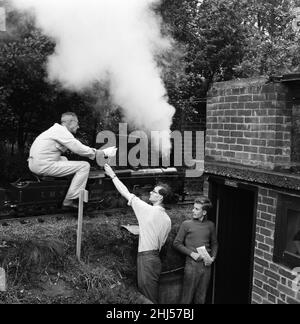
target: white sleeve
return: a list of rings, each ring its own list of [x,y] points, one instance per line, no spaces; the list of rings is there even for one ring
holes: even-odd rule
[[[132,202],[135,197],[136,197],[133,193],[128,201],[128,206],[132,207]]]
[[[96,151],[96,149],[91,148],[83,144],[79,141],[66,129],[65,130],[61,129],[63,130],[57,134],[56,133],[55,139],[58,143],[64,146],[74,153],[75,153],[81,156],[90,158],[91,159],[95,159]]]
[[[133,194],[131,198],[129,201],[128,205],[132,207],[138,220],[145,217],[148,213],[153,207],[134,195]]]

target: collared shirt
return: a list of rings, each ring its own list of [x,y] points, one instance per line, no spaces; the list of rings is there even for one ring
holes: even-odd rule
[[[167,214],[164,208],[160,206],[153,206],[146,203],[134,195],[130,198],[128,205],[132,207],[138,220],[140,231],[138,252],[144,252],[154,250],[160,251],[163,246],[164,245],[171,230],[171,219]]]
[[[30,151],[30,158],[40,161],[50,162],[59,161],[62,154],[66,152],[68,149],[74,153],[78,154],[78,155],[87,157],[91,159],[95,159],[95,152],[96,150],[84,145],[73,136],[73,135],[66,127],[59,124],[56,124],[49,129],[38,136],[32,145]]]

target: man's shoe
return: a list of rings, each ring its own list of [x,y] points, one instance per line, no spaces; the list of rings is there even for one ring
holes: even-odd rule
[[[62,205],[62,210],[67,211],[73,212],[77,212],[78,210],[78,205],[73,203],[74,204]]]
[[[75,204],[73,203],[78,204],[78,199],[64,199],[62,203],[64,205],[66,205]]]
[[[62,204],[62,207],[66,207],[77,208],[78,210],[78,199],[74,200],[69,199],[65,199]]]

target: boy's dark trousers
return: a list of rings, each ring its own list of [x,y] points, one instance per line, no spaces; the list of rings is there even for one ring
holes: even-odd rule
[[[197,262],[191,258],[187,256],[184,273],[183,288],[181,302],[183,304],[205,304],[206,296],[210,281],[211,277],[211,267],[206,267],[203,261]]]

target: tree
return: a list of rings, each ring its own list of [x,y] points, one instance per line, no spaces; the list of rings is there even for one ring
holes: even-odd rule
[[[278,75],[292,72],[298,69],[300,61],[299,50],[300,40],[299,35],[292,29],[294,1],[288,0],[252,0],[248,1],[244,1],[244,9],[242,13],[244,24],[247,28],[247,37],[248,41],[244,50],[244,56],[242,60],[235,69],[235,75],[241,77],[249,77],[261,75]]]
[[[205,109],[205,105],[202,104],[209,88],[213,82],[230,80],[239,77],[254,77],[264,75],[281,75],[299,70],[300,60],[300,33],[293,32],[292,25],[294,17],[292,10],[296,2],[292,0],[180,0],[176,1],[168,0],[163,0],[160,8],[160,12],[168,26],[163,32],[171,34],[182,54],[168,59],[169,65],[165,70],[165,79],[171,103],[177,108],[176,120],[177,124],[181,124],[183,115],[189,120],[197,119],[197,114]]]
[[[32,26],[30,20],[25,29],[22,24],[16,38],[4,40],[0,50],[0,87],[5,89],[6,94],[5,98],[2,102],[2,108],[5,109],[4,116],[11,115],[12,119],[17,130],[15,139],[11,139],[17,142],[19,151],[23,153],[28,135],[28,131],[32,130],[32,122],[36,117],[44,111],[45,107],[49,107],[53,99],[53,94],[52,87],[45,81],[46,77],[46,71],[45,66],[48,55],[54,51],[53,43]],[[5,122],[2,127],[6,128],[10,126]],[[14,14],[11,19],[14,20]]]
[[[243,23],[243,17],[241,13],[242,4],[238,1],[232,0],[182,0],[176,1],[168,0],[164,0],[160,8],[161,13],[165,21],[169,27],[164,31],[172,34],[181,50],[181,54],[176,57],[167,71],[165,79],[171,103],[177,108],[177,124],[181,124],[183,119],[194,120],[205,108],[205,99],[209,88],[212,83],[216,81],[228,80],[234,77],[235,71],[235,66],[240,63],[243,57],[246,43],[246,27]]]

